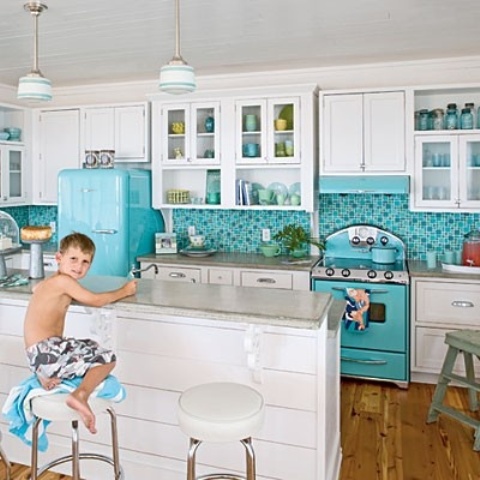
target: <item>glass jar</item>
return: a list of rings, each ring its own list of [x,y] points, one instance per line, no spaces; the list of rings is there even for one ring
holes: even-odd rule
[[[464,236],[462,255],[462,264],[465,266],[473,266],[480,267],[480,230],[473,230]]]
[[[432,111],[432,130],[443,130],[444,128],[444,110],[442,109],[436,109]]]
[[[476,128],[479,129],[480,129],[480,107],[478,107],[477,114],[477,124]]]
[[[470,108],[464,108],[462,109],[461,120],[461,129],[473,129],[474,126],[473,115],[471,112]]]
[[[428,130],[429,118],[429,113],[428,109],[423,109],[419,111],[419,130],[424,131]]]
[[[448,108],[446,113],[445,126],[446,129],[451,130],[457,129],[458,122],[458,118],[457,109],[455,108]]]

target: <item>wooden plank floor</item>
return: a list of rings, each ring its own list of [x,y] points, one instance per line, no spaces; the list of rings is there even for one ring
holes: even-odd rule
[[[380,383],[342,379],[341,420],[343,459],[340,480],[480,480],[480,453],[472,451],[474,430],[442,414],[437,423],[428,425],[425,421],[435,386],[412,383],[406,391],[393,385]],[[469,414],[467,393],[464,389],[449,388],[447,392],[447,403],[480,420],[480,413]],[[14,465],[13,480],[26,480],[28,476],[28,466]],[[46,473],[40,480],[68,480],[68,476]],[[0,465],[0,480],[5,480],[5,469]]]

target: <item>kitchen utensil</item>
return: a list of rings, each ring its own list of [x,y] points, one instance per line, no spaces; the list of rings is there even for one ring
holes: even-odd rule
[[[391,264],[395,263],[396,259],[397,249],[394,247],[381,246],[377,247],[371,247],[372,259],[373,263],[386,264]]]
[[[195,257],[199,258],[206,257],[213,255],[217,251],[214,249],[198,249],[192,248],[187,247],[187,248],[180,250],[180,253],[186,256],[191,257]]]
[[[471,266],[480,267],[480,229],[475,229],[477,230],[473,230],[464,236],[463,246],[462,261],[463,266]]]
[[[435,251],[427,251],[426,254],[427,269],[432,269],[436,268],[437,259],[437,255]]]
[[[190,235],[189,238],[191,246],[194,247],[198,248],[200,247],[204,247],[205,243],[205,236],[203,235]]]
[[[249,114],[245,115],[245,131],[250,132],[258,131],[257,130],[257,116],[254,114]]]
[[[273,191],[276,195],[283,195],[285,199],[288,197],[288,189],[286,185],[282,183],[278,182],[274,182],[267,186],[268,189]]]
[[[7,132],[0,132],[0,140],[4,141],[9,139],[10,138],[10,134]]]
[[[275,195],[274,191],[269,189],[260,189],[262,190],[258,190],[259,200],[260,205],[271,205],[274,199]]]
[[[301,197],[297,194],[292,194],[290,197],[290,202],[292,206],[299,206],[301,202]]]
[[[214,131],[214,118],[210,116],[205,119],[205,131],[208,133],[213,133]]]
[[[284,119],[287,121],[287,130],[293,130],[294,126],[293,115],[294,115],[293,104],[289,104],[284,106],[280,112],[279,117],[279,118]]]
[[[14,141],[19,141],[20,139],[22,130],[20,128],[14,127],[6,127],[8,128],[4,128],[4,131],[8,133],[9,133],[10,138],[8,139]]]
[[[171,131],[175,134],[183,134],[185,131],[185,126],[184,122],[172,122],[171,127]]]
[[[287,120],[283,118],[279,118],[275,120],[275,129],[278,131],[286,130],[287,126]]]
[[[243,153],[244,157],[258,157],[259,155],[260,148],[259,144],[253,143],[245,143],[243,147]]]
[[[449,272],[454,273],[462,273],[480,275],[480,267],[472,267],[460,265],[454,265],[443,263],[442,264],[442,269]]]
[[[265,243],[260,246],[261,251],[265,257],[274,257],[280,255],[281,251],[281,247],[276,244],[269,244]]]

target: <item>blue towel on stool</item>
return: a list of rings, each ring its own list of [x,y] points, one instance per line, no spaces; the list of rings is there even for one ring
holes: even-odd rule
[[[79,385],[83,378],[79,377],[63,380],[58,386],[51,390],[45,390],[41,385],[36,375],[31,375],[19,385],[12,388],[2,408],[2,413],[9,423],[9,431],[20,438],[23,442],[30,446],[32,443],[32,434],[34,419],[31,409],[31,399],[39,396],[73,392]],[[107,399],[113,402],[120,402],[126,398],[126,393],[125,389],[113,375],[109,375],[93,392],[91,396]],[[47,450],[48,446],[48,440],[46,434],[46,429],[50,421],[44,420],[40,423],[39,430],[38,449],[43,452]]]

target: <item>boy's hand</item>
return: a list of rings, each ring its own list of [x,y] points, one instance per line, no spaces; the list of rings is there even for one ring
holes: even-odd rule
[[[130,281],[124,285],[123,289],[124,289],[126,296],[135,295],[137,290],[137,280],[132,280]]]

